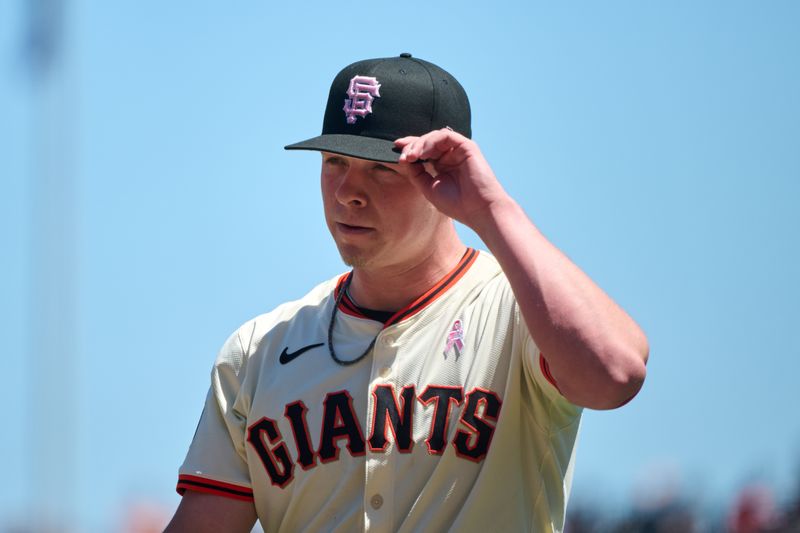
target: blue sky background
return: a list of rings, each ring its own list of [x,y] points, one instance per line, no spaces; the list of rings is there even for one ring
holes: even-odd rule
[[[464,84],[472,103],[474,136],[503,183],[543,231],[634,316],[650,336],[649,379],[636,401],[615,412],[586,412],[578,449],[573,500],[622,508],[669,477],[698,505],[720,508],[746,482],[763,479],[781,499],[795,492],[800,481],[800,430],[796,382],[800,368],[798,254],[800,179],[800,4],[792,1],[544,2],[335,3],[79,1],[65,5],[63,59],[48,89],[33,82],[25,65],[26,3],[12,0],[0,3],[0,323],[3,373],[0,452],[5,464],[0,493],[0,524],[24,522],[54,494],[64,494],[69,520],[80,531],[109,531],[133,502],[152,502],[170,511],[177,505],[175,478],[199,416],[216,350],[237,325],[345,269],[325,229],[318,189],[318,155],[284,152],[283,145],[318,134],[330,80],[347,62],[408,52],[444,66]],[[37,287],[66,296],[53,312],[44,312]],[[71,194],[35,182],[45,174],[72,185]],[[481,245],[466,229],[467,244]],[[53,481],[42,493],[38,479]]]

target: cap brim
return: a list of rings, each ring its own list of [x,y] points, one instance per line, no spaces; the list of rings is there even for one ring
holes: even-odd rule
[[[376,138],[343,134],[326,134],[293,144],[285,146],[285,150],[301,150],[324,151],[356,158],[389,163],[397,163],[402,150],[396,148],[393,141]]]

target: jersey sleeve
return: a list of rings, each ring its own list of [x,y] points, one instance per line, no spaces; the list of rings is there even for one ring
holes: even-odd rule
[[[247,465],[245,445],[246,415],[243,408],[248,402],[243,401],[244,392],[242,386],[247,367],[247,358],[241,337],[241,329],[228,339],[219,353],[211,374],[211,384],[200,420],[186,457],[179,471],[177,490],[181,495],[189,489],[253,502],[253,493]]]

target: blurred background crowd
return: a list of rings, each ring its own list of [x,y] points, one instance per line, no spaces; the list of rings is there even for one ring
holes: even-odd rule
[[[655,495],[638,501],[620,513],[612,513],[599,501],[574,505],[569,510],[565,533],[736,533],[800,533],[800,490],[788,495],[776,495],[766,484],[746,484],[732,500],[719,508],[711,508],[681,492],[672,490],[657,491]]]
[[[690,497],[688,493],[674,487],[656,489],[660,483],[656,482],[641,495],[617,509],[608,508],[600,495],[582,494],[569,506],[565,533],[800,533],[800,490],[788,495],[777,495],[767,484],[755,483],[745,485],[730,502],[714,505]],[[114,523],[107,524],[103,530],[116,533],[161,533],[174,512],[168,505],[151,500],[141,500],[122,509]],[[0,524],[0,533],[80,533],[80,529],[65,523],[35,526],[24,519]],[[253,533],[263,532],[257,524]]]

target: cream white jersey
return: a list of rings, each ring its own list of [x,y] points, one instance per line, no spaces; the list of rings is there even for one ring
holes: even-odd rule
[[[581,411],[561,395],[524,322],[506,278],[493,256],[469,249],[456,267],[424,295],[383,323],[364,317],[342,291],[349,272],[319,285],[302,299],[285,304],[244,324],[226,341],[214,365],[206,404],[188,454],[179,472],[178,491],[195,490],[253,501],[265,532],[331,531],[408,532],[562,531]],[[340,359],[353,361],[374,344],[363,359],[349,366],[333,361],[327,336],[337,298],[339,302],[332,330],[333,348]]]

